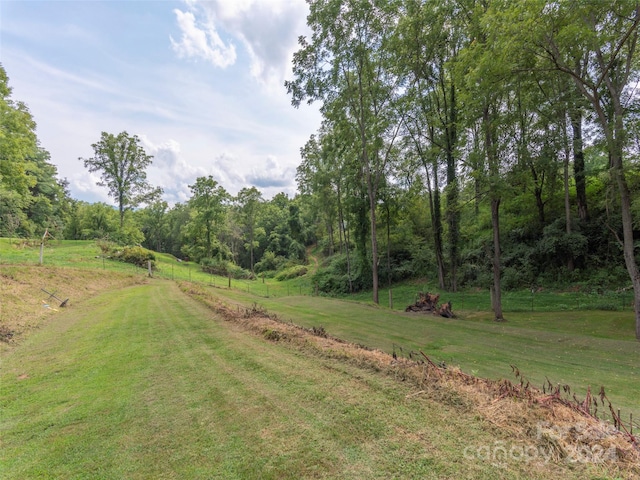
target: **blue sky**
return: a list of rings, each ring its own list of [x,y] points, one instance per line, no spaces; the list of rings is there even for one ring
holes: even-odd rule
[[[155,156],[147,180],[165,190],[164,198],[172,204],[189,199],[189,186],[200,176],[211,175],[233,195],[245,186],[257,186],[267,199],[279,192],[295,194],[295,170],[300,161],[299,150],[320,125],[318,106],[293,108],[282,82],[291,77],[290,68],[299,35],[308,33],[305,23],[307,8],[304,0],[72,1],[0,0],[0,58],[13,89],[12,99],[26,102],[38,126],[36,131],[42,147],[48,150],[61,178],[68,178],[73,198],[112,203],[105,189],[95,186],[98,176],[87,172],[78,158],[92,156],[91,144],[98,141],[102,131],[115,134],[124,131],[139,136],[147,153]]]

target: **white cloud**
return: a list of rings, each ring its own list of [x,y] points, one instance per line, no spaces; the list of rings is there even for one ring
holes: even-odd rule
[[[190,11],[184,12],[178,9],[174,9],[178,25],[183,35],[178,43],[170,36],[171,43],[174,50],[181,58],[202,58],[210,62],[217,67],[224,68],[235,63],[236,59],[236,53],[235,46],[230,42],[227,46],[218,33],[213,23],[208,18],[203,22],[196,22],[195,13]]]
[[[188,163],[182,155],[180,145],[177,141],[170,139],[162,143],[155,144],[145,134],[138,135],[146,153],[153,156],[153,161],[147,173],[147,179],[152,185],[161,187],[164,191],[163,199],[170,204],[187,201],[191,196],[189,185],[194,183],[196,178],[207,174],[205,169]]]
[[[307,9],[306,3],[302,0],[216,0],[205,2],[194,0],[187,2],[191,18],[203,17],[214,31],[223,30],[243,44],[250,61],[250,74],[264,86],[270,89],[282,89],[283,82],[290,72],[291,57],[297,48],[297,37],[307,31],[305,21]]]
[[[147,173],[150,184],[164,188],[164,199],[171,204],[186,201],[190,196],[189,186],[200,176],[212,175],[231,195],[250,185],[258,187],[266,199],[280,192],[295,194],[295,169],[299,161],[299,149],[321,122],[317,106],[292,108],[281,80],[285,79],[298,34],[305,34],[305,0],[226,0],[184,2],[179,16],[168,2],[145,2],[145,21],[124,41],[116,29],[123,27],[117,21],[130,8],[137,13],[136,2],[103,2],[100,8],[75,8],[80,3],[42,1],[10,2],[16,11],[0,24],[3,66],[7,69],[15,100],[26,101],[37,123],[37,134],[43,148],[48,150],[61,178],[68,178],[73,198],[112,203],[105,188],[95,186],[96,176],[88,173],[78,158],[92,156],[91,144],[99,140],[100,132],[138,134],[154,161]],[[214,72],[212,52],[218,51],[220,63],[235,61],[234,67]],[[21,36],[6,34],[6,27],[26,24]],[[82,25],[81,31],[68,32],[73,25]],[[179,61],[180,56],[201,61]]]
[[[290,168],[282,167],[274,156],[268,156],[266,161],[253,168],[246,178],[247,182],[259,189],[274,189],[278,191],[286,190],[288,191],[295,190],[295,168]]]

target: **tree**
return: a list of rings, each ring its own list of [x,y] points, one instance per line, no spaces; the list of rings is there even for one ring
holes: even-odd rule
[[[640,272],[635,256],[631,195],[625,171],[624,153],[627,140],[625,121],[629,113],[640,67],[636,53],[640,24],[640,1],[609,2],[604,9],[602,2],[596,0],[551,2],[539,0],[534,2],[524,2],[516,7],[494,14],[497,21],[491,25],[505,37],[511,38],[508,48],[510,52],[535,49],[537,54],[546,60],[545,66],[567,75],[590,106],[603,135],[609,158],[610,174],[617,189],[622,227],[622,238],[614,231],[623,249],[625,265],[633,286],[636,323],[636,338],[640,341]]]
[[[295,79],[285,83],[295,107],[305,100],[310,103],[317,100],[325,102],[322,109],[324,116],[334,122],[344,123],[352,132],[349,136],[357,147],[360,177],[366,191],[369,208],[373,301],[378,304],[378,249],[376,212],[378,203],[378,191],[383,182],[391,156],[392,148],[397,137],[399,123],[395,106],[398,95],[399,78],[392,69],[393,55],[389,46],[390,37],[398,12],[398,2],[378,2],[370,0],[312,0],[307,23],[313,31],[310,42],[304,37],[300,38],[300,50],[294,54],[293,69]]]
[[[117,201],[121,229],[124,225],[124,219],[125,211],[143,203],[147,203],[158,198],[162,191],[160,188],[153,189],[146,179],[146,169],[152,162],[153,157],[146,154],[143,147],[139,145],[139,138],[135,135],[131,136],[125,130],[116,136],[102,131],[100,141],[92,145],[94,156],[90,158],[79,158],[90,172],[100,172],[101,178],[97,185],[107,187],[109,195]]]
[[[435,186],[429,193],[432,206],[432,213],[439,281],[441,288],[445,288],[445,271],[442,240],[442,222],[440,208],[440,191],[438,179],[438,168],[443,161],[446,165],[446,184],[444,191],[446,198],[445,213],[448,229],[450,289],[454,292],[457,288],[457,267],[459,263],[459,226],[460,220],[458,168],[459,126],[458,86],[453,66],[465,40],[463,24],[459,18],[462,11],[458,1],[443,1],[403,0],[404,14],[398,25],[396,50],[400,59],[399,65],[407,81],[406,97],[408,113],[405,117],[405,123],[414,142],[420,142],[416,148],[426,170],[431,163],[433,170],[430,175]],[[427,147],[419,141],[422,136],[427,140]],[[426,161],[427,152],[431,162]]]
[[[255,261],[254,254],[254,250],[257,245],[256,239],[257,229],[257,219],[262,200],[261,193],[254,187],[249,188],[243,188],[238,194],[236,199],[238,206],[238,210],[239,218],[244,228],[244,237],[246,242],[245,246],[250,251],[250,269],[253,275]]]
[[[220,230],[224,224],[225,206],[230,199],[230,197],[226,190],[215,181],[211,175],[207,177],[198,177],[195,184],[189,186],[192,192],[192,196],[189,201],[189,205],[193,210],[193,214],[192,221],[196,229],[204,228],[204,258],[211,258],[213,239],[216,229]]]
[[[141,229],[144,234],[145,238],[143,246],[147,248],[158,252],[162,252],[166,251],[166,239],[168,235],[167,213],[168,205],[166,201],[155,201],[140,211],[138,216]]]
[[[11,100],[11,90],[5,70],[0,66],[0,235],[32,235],[39,231],[39,236],[47,229],[58,237],[63,228],[63,222],[67,219],[69,207],[69,195],[66,182],[57,179],[57,169],[50,161],[50,153],[40,146],[35,133],[36,124],[24,102]]]
[[[640,23],[640,2],[635,1],[610,3],[610,9],[602,9],[599,1],[589,1],[577,3],[562,3],[556,11],[548,7],[545,25],[549,27],[539,42],[554,67],[572,78],[581,94],[590,102],[605,138],[610,162],[610,172],[618,191],[622,224],[622,239],[618,238],[623,248],[625,264],[633,285],[636,326],[636,337],[640,342],[640,270],[636,261],[630,191],[624,167],[624,152],[626,140],[625,118],[628,114],[629,85],[636,82],[640,70],[636,53]],[[574,61],[575,57],[572,53],[576,39],[587,46],[585,64]]]
[[[486,23],[490,2],[472,2],[473,6],[470,12],[469,23],[467,28],[470,41],[460,53],[460,59],[457,66],[460,70],[459,77],[465,79],[462,94],[466,107],[465,114],[469,123],[479,123],[485,160],[484,171],[491,212],[492,238],[492,307],[496,321],[504,321],[501,298],[502,292],[501,280],[502,272],[500,220],[500,209],[507,186],[506,170],[508,165],[507,157],[510,153],[503,143],[508,142],[509,112],[508,100],[514,89],[510,83],[513,79],[512,59],[505,55],[497,56],[496,53],[503,42],[509,41],[487,28]]]
[[[31,202],[29,189],[35,185],[36,179],[29,174],[30,167],[29,156],[33,154],[37,147],[37,139],[35,133],[36,125],[26,105],[22,102],[11,100],[12,91],[8,84],[8,78],[5,69],[0,64],[0,221],[0,234],[13,236],[16,231],[28,235],[27,218],[26,211]]]

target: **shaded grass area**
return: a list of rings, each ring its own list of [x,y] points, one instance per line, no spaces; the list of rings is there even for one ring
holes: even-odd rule
[[[584,396],[589,385],[595,394],[603,385],[608,395],[627,419],[630,412],[636,420],[640,415],[640,343],[626,336],[626,332],[633,328],[633,313],[612,315],[608,312],[510,313],[507,323],[494,323],[490,314],[473,312],[466,313],[455,319],[446,319],[428,314],[409,314],[349,301],[304,296],[279,299],[252,298],[224,289],[214,289],[215,293],[228,301],[249,305],[253,300],[285,320],[308,327],[324,327],[331,335],[388,352],[406,356],[411,352],[423,351],[436,361],[458,366],[465,372],[487,378],[509,378],[515,381],[510,365],[516,366],[525,377],[540,389],[547,378],[554,384],[568,385],[580,396]]]
[[[213,317],[211,311],[180,293],[174,283],[155,281],[148,285],[132,287],[96,297],[79,310],[69,310],[3,357],[0,434],[3,442],[0,467],[4,478],[405,478],[535,478],[553,471],[565,478],[582,478],[585,466],[535,465],[511,458],[500,464],[463,455],[465,446],[493,445],[497,436],[470,411],[433,402],[417,395],[407,397],[411,389],[375,372],[333,359],[313,357],[251,335]]]

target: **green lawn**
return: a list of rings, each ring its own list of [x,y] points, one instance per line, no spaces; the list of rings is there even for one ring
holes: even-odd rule
[[[421,350],[435,360],[462,367],[463,371],[482,377],[515,379],[510,365],[515,365],[525,377],[541,388],[547,377],[553,384],[567,384],[580,396],[584,396],[589,385],[596,394],[603,385],[615,407],[620,408],[625,419],[631,412],[636,420],[640,417],[640,343],[627,333],[633,330],[634,315],[630,312],[582,311],[549,313],[535,313],[513,312],[508,315],[508,323],[495,323],[488,312],[462,312],[459,319],[446,319],[428,314],[399,312],[351,301],[305,296],[270,299],[249,296],[245,293],[224,289],[212,289],[216,294],[230,302],[237,302],[246,305],[256,302],[285,320],[308,327],[322,326],[332,335],[391,353],[395,350],[399,354]]]
[[[583,478],[603,472],[587,465],[535,464],[509,458],[497,464],[463,452],[474,451],[503,437],[471,411],[441,404],[412,393],[410,387],[374,372],[328,358],[320,358],[242,331],[214,316],[210,310],[180,292],[175,283],[156,279],[146,285],[105,293],[57,315],[53,321],[2,356],[0,436],[2,440],[0,470],[4,479],[54,478],[218,478],[223,479],[348,478],[537,478],[554,474],[564,478]]]
[[[180,262],[168,255],[158,255],[156,277],[199,282],[225,301],[250,306],[257,303],[286,321],[309,327],[322,326],[332,335],[360,344],[405,356],[411,351],[423,351],[436,361],[458,366],[465,372],[484,377],[514,379],[510,365],[514,365],[538,388],[548,379],[554,384],[568,384],[579,397],[583,397],[589,385],[595,394],[603,385],[615,408],[620,408],[625,421],[632,413],[637,426],[640,413],[640,344],[634,339],[633,313],[629,310],[567,310],[561,306],[582,300],[577,293],[558,292],[514,293],[506,295],[506,300],[519,307],[506,312],[507,323],[495,323],[488,308],[483,307],[484,292],[460,292],[454,301],[454,311],[459,314],[457,319],[445,319],[428,315],[403,313],[403,305],[413,303],[415,292],[430,289],[428,285],[404,284],[394,289],[394,311],[384,306],[387,296],[381,291],[381,306],[372,305],[367,294],[341,299],[311,296],[312,286],[306,277],[287,282],[277,282],[273,280],[242,281],[232,280],[232,288],[228,289],[228,279],[205,274],[192,264]],[[45,251],[45,265],[71,266],[106,272],[112,271],[133,272],[146,278],[145,270],[102,258],[94,241],[51,242]],[[105,333],[103,338],[121,338],[117,348],[128,350],[128,338],[143,351],[144,338],[151,337],[181,321],[182,330],[175,330],[173,341],[170,335],[160,336],[163,342],[181,342],[186,338],[196,341],[189,331],[193,327],[196,337],[202,328],[195,319],[191,321],[178,310],[169,310],[169,301],[154,314],[164,323],[156,325],[156,318],[146,318],[143,311],[155,312],[155,307],[141,307],[136,324],[149,325],[147,331]],[[0,239],[0,268],[19,268],[17,264],[35,264],[38,260],[38,248]],[[154,353],[137,359],[131,357],[131,366],[138,362],[135,373],[158,367]],[[119,305],[123,312],[105,313],[104,321],[131,315],[125,305]],[[65,348],[66,334],[52,342],[51,348]],[[562,311],[539,311],[538,302],[544,302]],[[24,363],[31,362],[28,343],[17,350],[25,354]],[[177,359],[167,355],[166,371],[170,370]],[[161,305],[165,293],[159,291],[155,294]],[[85,347],[88,356],[97,346],[92,344]],[[158,348],[170,351],[174,348],[170,343]],[[35,357],[36,361],[48,362],[48,357]],[[285,361],[272,356],[272,363]],[[119,411],[127,411],[131,406],[125,405]],[[205,356],[192,361],[197,365]],[[206,378],[198,378],[195,382],[206,382]],[[14,371],[8,378],[21,375]],[[51,325],[54,330],[64,323]],[[86,322],[77,317],[72,322]],[[160,280],[153,285],[166,285]],[[530,301],[534,308],[525,308]],[[146,365],[151,357],[153,365]]]

